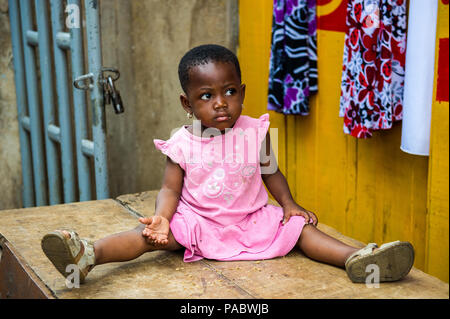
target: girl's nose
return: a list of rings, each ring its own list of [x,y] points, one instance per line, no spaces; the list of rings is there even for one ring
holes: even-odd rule
[[[215,109],[226,107],[227,107],[227,103],[225,98],[222,96],[218,96],[218,97],[215,104],[214,105]]]

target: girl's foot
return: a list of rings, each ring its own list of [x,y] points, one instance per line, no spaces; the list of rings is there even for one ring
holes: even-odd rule
[[[379,270],[379,282],[398,281],[407,275],[412,267],[414,262],[414,247],[408,242],[395,241],[390,243],[384,244],[380,247],[373,243],[368,244],[366,247],[353,253],[347,260],[345,264],[345,268],[348,276],[352,282],[358,283],[362,283],[366,281],[366,277],[373,272],[373,268],[367,267],[370,265],[376,265]]]
[[[61,274],[65,277],[73,273],[74,269],[79,271],[79,275],[80,283],[83,283],[88,273],[95,266],[95,257],[93,243],[85,239],[80,239],[77,233],[71,230],[56,230],[45,235],[41,241],[41,246],[45,254]],[[70,265],[74,265],[76,268],[66,268]]]

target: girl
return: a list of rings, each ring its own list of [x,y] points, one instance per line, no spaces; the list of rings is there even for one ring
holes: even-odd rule
[[[241,83],[240,67],[236,56],[226,48],[215,45],[202,45],[191,50],[181,59],[178,71],[184,93],[180,95],[181,105],[188,115],[197,119],[192,126],[183,126],[167,141],[153,140],[157,149],[167,156],[162,188],[157,195],[155,216],[139,219],[141,224],[135,229],[108,236],[93,243],[79,237],[73,230],[57,230],[44,236],[42,240],[43,251],[63,276],[68,264],[76,264],[80,270],[81,283],[94,266],[106,263],[132,260],[147,252],[163,249],[170,250],[185,248],[184,261],[191,262],[206,258],[226,261],[267,259],[285,255],[295,247],[314,260],[345,268],[350,279],[354,282],[365,282],[367,265],[375,264],[379,266],[380,282],[399,280],[408,274],[414,262],[414,250],[410,243],[397,241],[378,247],[375,243],[359,249],[345,244],[315,228],[318,222],[316,215],[297,204],[292,197],[286,179],[277,167],[268,132],[269,118],[267,113],[257,119],[241,115],[245,93],[245,85]],[[267,204],[268,195],[263,182],[281,207]]]

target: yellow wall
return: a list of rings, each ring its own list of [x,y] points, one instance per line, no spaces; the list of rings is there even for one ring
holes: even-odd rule
[[[318,54],[319,94],[310,100],[311,112],[309,116],[287,116],[270,111],[271,128],[278,128],[278,155],[280,170],[285,174],[294,196],[300,205],[317,213],[319,221],[334,227],[345,234],[361,241],[382,243],[399,239],[409,241],[414,245],[416,252],[415,266],[448,282],[448,103],[433,103],[433,117],[438,116],[432,123],[432,150],[430,158],[408,154],[400,150],[401,132],[401,122],[395,124],[391,130],[374,132],[372,139],[360,140],[343,133],[343,119],[338,116],[344,32],[318,30]],[[264,1],[240,0],[240,41],[238,53],[242,69],[243,79],[247,86],[244,113],[256,117],[267,112],[267,91],[273,0]],[[440,23],[439,32],[443,32],[442,23],[448,25],[448,7],[443,9],[440,3],[439,19]],[[317,15],[324,14],[325,7],[318,6]]]
[[[430,273],[448,282],[449,278],[449,167],[449,102],[439,102],[434,99],[432,110],[431,138],[430,143],[429,177],[428,184],[428,208],[427,231],[426,270]],[[444,5],[439,0],[438,24],[437,29],[435,75],[437,74],[437,68],[439,60],[438,52],[439,48],[439,39],[445,38],[449,38],[449,5]],[[437,76],[435,76],[434,97],[436,93]]]

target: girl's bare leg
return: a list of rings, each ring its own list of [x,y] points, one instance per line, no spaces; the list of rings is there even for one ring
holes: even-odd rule
[[[344,268],[346,260],[351,254],[360,249],[348,245],[324,233],[312,225],[309,224],[304,226],[299,239],[297,245],[303,252],[308,257],[315,260]]]
[[[155,245],[149,244],[144,236],[142,235],[145,225],[141,224],[134,229],[111,235],[108,236],[99,240],[94,243],[94,248],[96,263],[96,265],[113,262],[119,262],[132,260],[142,255],[143,253],[156,250],[176,250],[183,247],[178,243],[176,242],[171,232],[169,232],[168,240],[168,244],[164,245]]]

